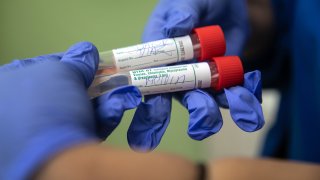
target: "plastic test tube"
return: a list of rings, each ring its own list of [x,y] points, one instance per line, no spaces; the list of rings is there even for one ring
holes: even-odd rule
[[[133,85],[138,87],[143,95],[154,94],[187,90],[198,88],[213,88],[213,90],[218,91],[228,87],[238,85],[243,83],[244,74],[241,62],[238,56],[228,56],[222,57],[213,58],[213,61],[190,64],[186,64],[173,66],[169,66],[137,70],[134,70],[127,72],[118,73],[114,75],[97,78],[89,89],[89,96],[93,98],[97,97],[119,86]]]
[[[180,37],[164,39],[141,44],[112,50],[99,53],[100,59],[99,69],[97,72],[96,76],[110,75],[119,72],[158,66],[192,59],[196,58],[200,61],[211,59],[210,58],[224,55],[226,50],[226,45],[223,32],[220,26],[214,25],[216,26],[210,26],[195,28],[190,35]]]

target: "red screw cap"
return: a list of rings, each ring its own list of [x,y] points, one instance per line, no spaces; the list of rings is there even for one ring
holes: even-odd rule
[[[196,27],[193,31],[195,32],[199,39],[201,47],[201,53],[199,58],[197,59],[200,61],[211,59],[213,57],[222,56],[225,54],[226,50],[226,44],[223,31],[222,30],[220,26],[216,25],[212,26],[209,26],[197,28]]]
[[[244,72],[240,58],[237,56],[227,56],[223,57],[218,57],[212,58],[216,65],[219,76],[216,88],[214,89],[218,91],[224,89],[222,88],[226,88],[238,85],[242,85],[244,80]]]

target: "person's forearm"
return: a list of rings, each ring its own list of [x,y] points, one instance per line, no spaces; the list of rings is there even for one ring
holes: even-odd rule
[[[288,161],[272,159],[260,159],[238,158],[229,158],[213,161],[210,165],[208,173],[209,179],[215,180],[234,179],[241,180],[243,179],[248,180],[252,179],[253,180],[259,179],[260,180],[277,180],[275,179],[284,180],[282,179],[299,180],[303,179],[306,180],[316,180],[320,179],[320,165],[318,165],[293,161]]]
[[[93,179],[97,180],[102,179],[138,179],[136,180],[151,179],[155,180],[165,179],[180,180],[178,179],[188,180],[188,179],[192,180],[196,179],[198,175],[196,166],[192,162],[177,156],[165,154],[157,153],[142,154],[123,150],[115,149],[97,144],[87,144],[67,150],[58,155],[50,161],[35,175],[34,179],[48,180],[59,179],[66,179],[70,180],[75,179],[80,180]]]

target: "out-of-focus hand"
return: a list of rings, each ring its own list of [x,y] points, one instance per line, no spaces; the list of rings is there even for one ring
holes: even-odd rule
[[[143,35],[143,41],[149,41],[179,36],[187,35],[196,27],[212,25],[220,25],[224,32],[227,45],[226,55],[240,55],[248,35],[249,30],[247,8],[245,0],[172,0],[161,0],[153,12],[145,28],[145,31]]]
[[[98,104],[95,110],[87,94],[87,89],[93,80],[99,61],[99,57],[98,52],[94,45],[85,42],[76,44],[64,53],[41,56],[20,61],[18,60],[6,65],[0,67],[0,142],[1,146],[0,151],[0,179],[27,179],[38,167],[58,153],[66,149],[82,143],[97,141],[101,138],[105,138],[112,130],[112,128],[105,128],[116,121],[120,121],[124,111],[135,107],[141,102],[141,96],[139,90],[133,86],[128,86],[116,89],[101,97],[104,101],[103,107]],[[104,108],[105,115],[99,112]]]
[[[188,133],[190,137],[197,140],[201,140],[219,131],[222,125],[222,119],[219,107],[228,107],[235,123],[243,130],[249,132],[255,131],[261,128],[264,124],[264,119],[261,106],[261,76],[259,71],[246,73],[244,85],[226,89],[218,94],[202,90],[192,90],[192,91],[146,96],[145,102],[140,104],[136,112],[128,132],[128,140],[131,147],[137,149],[144,151],[151,150],[157,147],[169,123],[171,112],[171,101],[173,95],[187,108],[190,114]],[[210,25],[218,25],[222,26],[227,42],[227,55],[238,55],[242,50],[248,31],[248,27],[246,6],[244,0],[161,0],[152,14],[146,26],[143,36],[143,41],[149,41],[185,35],[189,34],[195,27]]]

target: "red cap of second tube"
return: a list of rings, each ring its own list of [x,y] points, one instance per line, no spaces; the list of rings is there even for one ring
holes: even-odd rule
[[[201,61],[210,59],[213,57],[222,56],[225,54],[226,50],[226,44],[223,31],[222,31],[221,27],[217,25],[212,25],[214,26],[208,26],[197,28],[193,30],[198,37],[201,47],[200,57],[197,59]]]
[[[222,88],[226,88],[238,85],[242,85],[244,80],[244,72],[240,58],[237,56],[226,56],[224,57],[218,57],[212,58],[216,65],[219,76],[217,84],[215,88],[218,91],[224,89]]]

